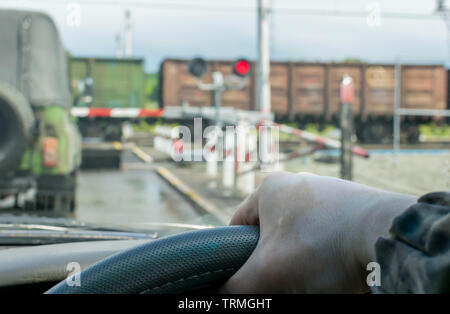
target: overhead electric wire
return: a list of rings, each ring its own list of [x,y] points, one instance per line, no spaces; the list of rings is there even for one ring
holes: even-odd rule
[[[78,0],[74,1],[68,0],[42,0],[37,3],[58,3],[63,4],[73,2],[77,2],[83,5],[97,6],[101,5],[110,6],[135,7],[144,8],[150,8],[158,10],[174,10],[219,13],[227,12],[232,13],[255,13],[257,6],[232,5],[214,4],[200,4],[197,2],[186,3],[186,1],[182,2],[171,2],[167,1],[161,2],[154,2],[114,0]],[[276,14],[293,15],[303,15],[316,16],[337,17],[360,18],[366,18],[370,11],[349,11],[330,9],[310,9],[295,7],[274,7],[271,11]],[[380,18],[397,19],[424,20],[437,20],[441,16],[431,11],[430,14],[417,13],[385,12],[381,11]],[[16,0],[15,3],[30,3],[30,1]]]

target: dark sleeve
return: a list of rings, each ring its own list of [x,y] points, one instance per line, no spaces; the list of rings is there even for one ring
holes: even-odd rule
[[[390,230],[391,238],[379,238],[375,246],[377,262],[380,266],[380,274],[381,282],[379,287],[372,287],[372,292],[377,293],[450,293],[450,192],[437,192],[427,194],[419,198],[418,202],[410,207],[394,220]]]

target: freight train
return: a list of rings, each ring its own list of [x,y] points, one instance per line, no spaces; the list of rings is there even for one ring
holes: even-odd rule
[[[355,129],[360,142],[386,142],[392,140],[392,124],[395,94],[395,66],[387,64],[342,63],[272,62],[270,77],[272,110],[279,122],[297,121],[301,126],[312,122],[322,124],[331,123],[336,124],[339,105],[339,88],[342,77],[345,73],[352,77],[355,87],[355,99],[352,107],[355,119]],[[400,108],[429,109],[448,109],[447,94],[447,70],[441,65],[402,65],[401,70]],[[180,106],[184,103],[194,106],[212,106],[212,97],[210,93],[200,90],[197,86],[197,80],[189,74],[188,67],[189,60],[167,59],[162,62],[160,70],[160,104],[165,107]],[[247,86],[243,89],[222,93],[222,105],[248,110],[257,110],[256,101],[256,71],[252,70]],[[419,136],[418,125],[431,120],[433,118],[422,116],[403,116],[402,133],[410,143],[417,141]],[[230,75],[232,71],[232,61],[209,61],[209,70],[203,81],[210,82],[212,72],[219,71]]]

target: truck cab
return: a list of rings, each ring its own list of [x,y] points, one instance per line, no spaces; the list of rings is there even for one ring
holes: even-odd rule
[[[10,206],[16,208],[41,209],[67,213],[75,210],[76,188],[76,176],[81,160],[81,138],[75,122],[70,115],[71,99],[69,80],[67,55],[62,43],[57,29],[51,18],[44,13],[28,11],[0,10],[0,88],[0,206]]]

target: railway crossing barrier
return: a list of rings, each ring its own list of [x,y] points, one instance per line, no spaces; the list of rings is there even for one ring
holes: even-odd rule
[[[210,177],[216,177],[218,173],[218,157],[219,151],[218,146],[220,139],[220,135],[213,131],[214,132],[210,132],[206,135],[208,143],[211,145],[205,148],[207,149],[204,152],[205,157],[206,161],[207,175]]]
[[[293,135],[298,137],[308,142],[323,146],[323,148],[341,149],[341,142],[338,140],[332,139],[314,134],[314,133],[309,132],[286,125],[274,123],[274,122],[266,120],[262,120],[259,124],[266,124],[276,126],[278,126],[281,133],[285,133]],[[353,155],[366,158],[370,156],[368,150],[358,146],[353,146],[351,150]]]
[[[351,140],[353,133],[353,119],[351,105],[353,98],[352,81],[348,77],[343,82],[343,86],[340,111],[341,140],[331,139],[285,125],[275,123],[270,120],[261,120],[256,124],[256,128],[251,128],[251,124],[244,119],[239,121],[235,132],[225,134],[224,143],[224,155],[222,183],[224,187],[233,188],[244,194],[250,194],[255,186],[255,170],[269,171],[282,170],[283,162],[311,154],[319,150],[329,148],[341,150],[341,177],[348,180],[352,179],[352,155],[369,158],[369,152],[365,149],[358,146],[352,146]],[[278,136],[279,132],[286,133],[297,136],[305,141],[313,144],[311,147],[287,154],[280,153],[278,149],[279,140]],[[345,89],[350,85],[350,90]]]
[[[180,138],[179,129],[176,127],[158,126],[155,128],[154,147],[155,149],[160,151],[172,157],[173,160],[178,161],[182,161],[183,147],[183,143]]]
[[[259,137],[260,143],[259,149],[261,165],[261,170],[266,172],[282,170],[279,162],[281,157],[279,150],[279,133],[280,129],[279,125],[275,124],[262,124],[257,126]]]
[[[258,158],[257,149],[257,135],[254,128],[246,121],[241,121],[233,131],[229,131],[225,133],[224,144],[224,155],[222,179],[222,183],[225,188],[234,188],[239,192],[247,195],[253,192],[255,185],[255,167]]]
[[[225,188],[230,188],[234,187],[235,183],[235,168],[236,150],[237,152],[236,145],[236,140],[234,132],[226,132],[224,139],[224,152],[222,172],[222,183]]]
[[[236,132],[236,153],[235,151],[236,158],[234,172],[235,170],[236,184],[236,189],[242,193],[248,195],[254,191],[255,187],[255,165],[256,165],[258,156],[257,151],[257,135],[247,122],[242,121],[237,127]]]

